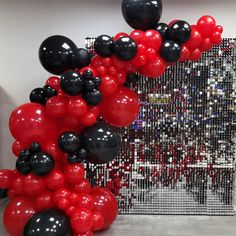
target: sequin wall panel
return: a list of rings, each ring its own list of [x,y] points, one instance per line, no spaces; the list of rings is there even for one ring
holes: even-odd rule
[[[120,214],[163,214],[214,215],[234,215],[235,156],[235,146],[234,142],[235,134],[236,88],[235,84],[236,70],[235,51],[236,39],[224,39],[222,44],[209,53],[203,55],[202,59],[195,63],[189,62],[171,66],[161,78],[155,79],[150,79],[140,76],[139,83],[129,86],[138,94],[141,105],[140,113],[135,122],[130,127],[119,130],[123,140],[119,157],[114,161],[106,165],[95,165],[87,164],[87,176],[91,181],[93,185],[102,185],[107,187],[118,197]],[[86,47],[93,52],[93,38],[86,38]]]

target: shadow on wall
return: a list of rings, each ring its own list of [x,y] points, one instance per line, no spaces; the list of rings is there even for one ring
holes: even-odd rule
[[[16,105],[12,100],[8,94],[0,87],[0,169],[4,168],[11,169],[9,168],[14,168],[15,164],[15,158],[13,154],[12,153],[11,149],[13,141],[14,141],[10,133],[8,126],[8,122],[10,115],[12,111],[16,106]]]

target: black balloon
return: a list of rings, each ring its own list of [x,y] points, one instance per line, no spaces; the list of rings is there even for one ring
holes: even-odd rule
[[[133,59],[135,56],[137,52],[137,46],[134,40],[129,37],[122,37],[117,40],[116,41],[114,47],[114,52],[117,57],[121,60],[127,61]]]
[[[166,40],[162,45],[160,49],[160,55],[165,61],[170,62],[174,62],[178,61],[178,60],[181,56],[181,48],[179,44],[173,41],[169,40]]]
[[[44,105],[46,104],[47,99],[44,89],[40,88],[36,88],[30,93],[30,97],[29,97],[31,102],[34,103],[38,103]]]
[[[163,23],[158,23],[157,27],[156,25],[156,29],[160,34],[161,36],[163,41],[167,40],[168,34],[168,30],[169,28],[167,24]]]
[[[9,191],[6,189],[0,189],[0,199],[4,199],[8,197],[7,192]]]
[[[72,154],[68,156],[68,162],[72,164],[79,163],[80,163],[84,160],[82,159],[77,155],[79,154]]]
[[[30,219],[24,227],[23,236],[72,236],[72,229],[70,225],[70,221],[68,217],[61,211],[54,209],[50,209],[35,213]]]
[[[92,71],[88,69],[87,71],[86,69],[83,73],[83,76],[84,78],[89,80],[93,79],[93,72]]]
[[[43,88],[44,91],[46,95],[47,99],[48,99],[54,96],[57,96],[57,90],[56,90],[50,86],[49,85],[45,85]]]
[[[81,143],[80,138],[76,133],[69,131],[62,133],[59,138],[58,141],[59,146],[62,150],[62,151],[66,153],[71,154],[75,153],[79,148]]]
[[[94,43],[94,49],[96,53],[100,56],[105,57],[111,57],[113,54],[113,50],[114,42],[112,38],[110,36],[106,35],[99,35],[101,36],[97,37]]]
[[[55,165],[53,157],[47,153],[43,152],[38,152],[32,156],[30,162],[30,166],[31,172],[38,176],[43,176],[49,174],[54,167]]]
[[[118,155],[120,148],[121,142],[121,138],[117,132],[110,126],[105,123],[96,123],[96,124],[92,126],[85,129],[81,134],[82,146],[87,152],[88,153],[86,159],[87,161],[92,163],[95,164],[102,164],[107,163],[111,161]]]
[[[95,82],[92,80],[86,80],[84,84],[85,86],[85,90],[87,91],[91,91],[96,88]]]
[[[92,89],[94,90],[88,91],[85,93],[83,95],[84,100],[86,101],[88,105],[94,106],[99,104],[102,100],[102,95],[100,91],[96,89]]]
[[[178,21],[174,23],[173,23],[169,29],[168,34],[168,38],[182,44],[188,41],[191,35],[191,26],[185,21]]]
[[[159,21],[161,17],[162,13],[162,1],[160,0],[123,0],[122,3],[122,10],[123,16],[126,21],[132,28],[137,29],[143,30],[154,29]]]
[[[95,84],[96,87],[99,87],[100,86],[102,82],[100,78],[99,77],[95,77],[93,80]]]
[[[64,36],[57,35],[49,37],[43,41],[39,49],[39,58],[42,65],[47,71],[53,74],[60,75],[66,70],[70,69],[73,67],[71,61],[71,55],[75,52],[77,48],[73,41],[66,37]]]
[[[30,144],[30,152],[33,153],[33,154],[41,151],[40,144],[36,142],[34,142]]]
[[[21,174],[26,175],[30,173],[31,171],[30,164],[31,154],[30,150],[26,149],[25,149],[21,151],[17,159],[16,164],[16,168]]]
[[[128,74],[127,77],[126,82],[131,83],[137,83],[139,79],[138,75],[136,74]]]
[[[81,69],[82,68],[89,65],[91,61],[91,57],[90,53],[86,50],[82,48],[79,48],[75,50],[74,51],[73,55],[72,53],[70,59],[71,61],[72,66],[73,64],[73,68]]]
[[[73,96],[79,95],[82,91],[83,90],[84,80],[82,76],[80,74],[73,70],[69,70],[65,72],[64,72],[61,77],[60,86],[61,90],[68,95]]]

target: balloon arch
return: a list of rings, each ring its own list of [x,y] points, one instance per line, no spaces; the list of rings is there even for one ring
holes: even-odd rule
[[[96,38],[94,46],[94,53],[78,47],[67,37],[56,35],[45,39],[39,49],[39,58],[42,65],[47,71],[61,77],[53,76],[48,78],[44,86],[34,89],[30,94],[30,102],[16,108],[10,116],[9,125],[11,133],[15,139],[12,148],[13,152],[17,157],[15,170],[0,170],[0,177],[1,197],[7,196],[11,199],[4,213],[4,225],[6,230],[11,236],[30,235],[59,235],[90,236],[96,231],[108,228],[116,218],[118,211],[117,201],[110,191],[101,187],[92,187],[84,175],[83,161],[98,164],[103,164],[111,161],[117,156],[121,143],[121,138],[114,127],[126,127],[134,121],[139,112],[139,98],[129,87],[130,83],[135,83],[138,79],[137,72],[151,79],[160,77],[169,65],[189,60],[196,61],[201,57],[202,52],[211,50],[214,45],[219,45],[222,40],[221,36],[223,29],[220,25],[216,25],[215,19],[210,16],[204,16],[199,19],[196,25],[192,25],[182,20],[174,20],[168,24],[159,23],[162,11],[162,0],[155,1],[147,0],[122,0],[122,12],[126,21],[134,30],[129,34],[121,32],[113,37],[101,35]]]

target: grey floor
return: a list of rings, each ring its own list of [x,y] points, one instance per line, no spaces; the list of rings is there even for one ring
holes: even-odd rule
[[[190,216],[130,216],[124,215],[118,217],[116,221],[110,229],[106,231],[94,234],[97,236],[160,236],[236,236],[236,217],[232,216],[226,217]],[[6,234],[2,225],[2,216],[4,205],[1,204],[0,210],[1,214],[0,236],[4,236],[8,234]]]

